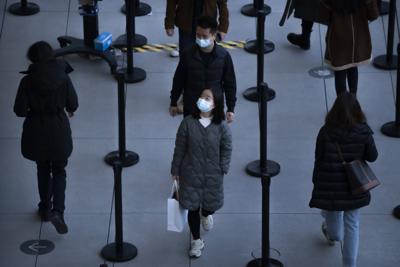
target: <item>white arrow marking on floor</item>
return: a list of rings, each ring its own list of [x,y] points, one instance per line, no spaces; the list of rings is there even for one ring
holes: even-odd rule
[[[33,251],[37,252],[35,253],[39,252],[40,249],[44,249],[48,247],[46,246],[41,246],[40,247],[39,242],[36,242],[34,243],[27,248],[31,249]]]

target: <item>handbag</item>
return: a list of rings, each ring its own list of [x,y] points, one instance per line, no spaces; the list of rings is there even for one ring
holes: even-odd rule
[[[174,180],[170,196],[167,201],[167,230],[169,231],[178,232],[182,232],[187,221],[187,216],[188,212],[187,210],[182,208],[179,203],[179,188],[178,184],[176,180]]]
[[[345,169],[345,172],[350,186],[351,192],[354,195],[365,193],[369,191],[379,185],[380,185],[380,181],[379,181],[370,167],[365,160],[354,160],[350,162],[345,162],[342,152],[338,143],[335,143],[339,156]]]

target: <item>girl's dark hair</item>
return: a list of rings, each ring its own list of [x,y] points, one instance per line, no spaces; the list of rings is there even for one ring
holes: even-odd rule
[[[368,0],[332,0],[331,2],[330,0],[333,10],[337,13],[342,15],[346,15],[355,13],[358,9],[362,7],[366,4]]]
[[[27,55],[28,59],[33,63],[42,62],[47,60],[53,57],[53,50],[49,43],[48,43],[44,41],[40,41],[31,45],[28,50]]]
[[[205,29],[210,29],[210,32],[214,34],[217,32],[218,23],[217,22],[215,18],[208,16],[202,16],[197,19],[197,26],[202,28]]]
[[[216,124],[220,124],[223,120],[225,120],[224,106],[223,95],[221,90],[219,90],[212,88],[206,88],[204,89],[203,89],[199,96],[200,98],[201,93],[205,90],[211,90],[214,100],[214,109],[212,110],[212,114],[213,118],[212,119],[212,123]],[[196,106],[193,111],[193,115],[192,113],[193,118],[200,119],[200,113],[201,113],[196,104]]]
[[[348,92],[346,92],[339,95],[335,101],[331,109],[328,113],[326,117],[325,123],[327,127],[332,128],[344,128],[349,129],[353,127],[358,124],[366,122],[366,118],[356,97]]]

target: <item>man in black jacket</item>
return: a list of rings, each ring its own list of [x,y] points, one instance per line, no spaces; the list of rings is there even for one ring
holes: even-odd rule
[[[234,111],[236,100],[236,81],[234,69],[230,54],[223,48],[215,44],[215,40],[217,31],[217,23],[214,18],[203,16],[198,19],[196,31],[196,45],[186,50],[182,54],[173,79],[173,84],[171,92],[170,113],[172,117],[178,113],[177,102],[183,91],[184,112],[184,116],[190,115],[195,107],[198,98],[203,89],[208,88],[214,88],[218,90],[222,90],[225,95],[227,110],[226,117],[228,122],[232,122],[234,118]]]

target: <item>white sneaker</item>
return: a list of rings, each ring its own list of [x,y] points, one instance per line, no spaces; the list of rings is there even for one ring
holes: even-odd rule
[[[206,217],[203,217],[201,214],[201,223],[204,230],[207,231],[211,230],[213,227],[213,219],[212,215],[210,215]]]
[[[170,56],[173,57],[179,57],[179,51],[176,49],[174,49],[170,51]]]
[[[204,248],[204,241],[202,239],[199,239],[191,241],[191,249],[189,251],[189,256],[191,257],[198,258],[200,257],[202,253],[202,249]]]

